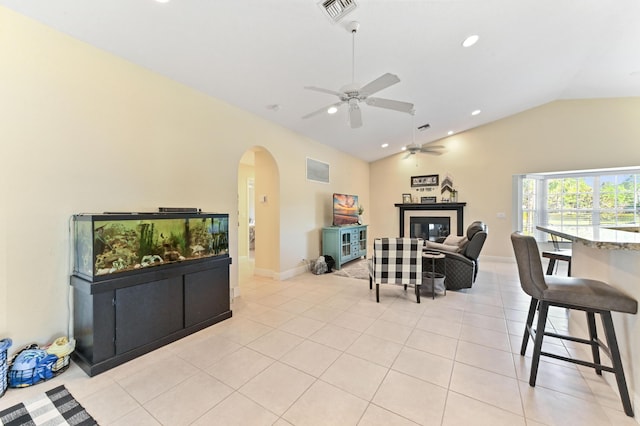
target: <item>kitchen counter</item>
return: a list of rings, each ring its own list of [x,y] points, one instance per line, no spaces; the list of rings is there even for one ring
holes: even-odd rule
[[[595,279],[608,283],[640,301],[640,236],[637,225],[612,228],[588,226],[545,226],[537,226],[537,229],[572,241],[572,276]],[[635,315],[612,312],[613,318],[629,391],[634,407],[640,407],[640,363],[636,360],[640,360],[640,314]],[[581,312],[570,311],[569,329],[573,335],[588,336],[585,314]],[[614,375],[605,373],[602,377],[615,389],[616,387]],[[598,321],[598,335],[604,336],[600,321]],[[589,352],[585,350],[583,359],[589,359]],[[588,378],[596,380],[597,376],[594,374]],[[622,408],[617,404],[615,408]]]
[[[579,242],[586,246],[603,249],[624,250],[633,250],[640,251],[640,227],[637,225],[604,227],[600,226],[564,226],[540,225],[537,229],[569,240],[573,242]]]

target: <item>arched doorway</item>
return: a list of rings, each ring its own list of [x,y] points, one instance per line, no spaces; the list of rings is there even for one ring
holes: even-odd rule
[[[239,286],[251,280],[255,275],[273,277],[279,272],[280,256],[280,185],[278,168],[275,160],[269,151],[261,147],[256,146],[247,150],[241,158],[238,170],[238,226]]]

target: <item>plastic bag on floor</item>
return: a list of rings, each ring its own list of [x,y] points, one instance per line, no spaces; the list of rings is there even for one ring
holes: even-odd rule
[[[316,261],[312,269],[312,272],[317,275],[323,274],[327,272],[328,271],[328,267],[326,262],[324,256],[320,256]]]

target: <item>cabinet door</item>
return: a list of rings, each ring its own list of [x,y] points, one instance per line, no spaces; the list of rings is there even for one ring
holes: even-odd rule
[[[359,246],[359,250],[362,252],[366,252],[367,238],[367,232],[366,228],[361,228],[358,233]]]
[[[343,232],[341,236],[341,256],[344,260],[348,260],[352,255],[353,250],[351,244],[352,246],[352,235],[348,232]]]
[[[182,276],[165,279],[116,290],[116,354],[122,354],[128,351],[155,341],[183,328],[183,293]]]
[[[230,306],[229,277],[229,268],[225,263],[224,267],[220,267],[185,275],[185,327],[189,327],[213,318],[225,312],[229,311]]]

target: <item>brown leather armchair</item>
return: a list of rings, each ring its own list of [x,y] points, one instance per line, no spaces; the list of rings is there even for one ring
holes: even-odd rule
[[[487,226],[482,221],[475,221],[468,226],[465,237],[445,239],[442,243],[427,242],[425,249],[429,251],[436,251],[445,254],[446,258],[446,274],[443,262],[436,262],[436,273],[445,274],[445,283],[447,290],[457,290],[465,288],[471,288],[477,276],[478,270],[478,258],[488,234]],[[430,270],[431,264],[422,265],[425,270]]]

